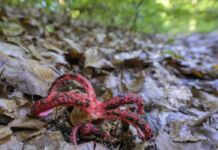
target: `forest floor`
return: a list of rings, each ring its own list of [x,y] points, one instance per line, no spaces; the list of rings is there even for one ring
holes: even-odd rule
[[[0,77],[1,81],[0,108],[0,149],[27,150],[44,149],[48,150],[61,149],[101,150],[108,149],[135,149],[140,150],[144,149],[173,150],[218,150],[218,43],[218,32],[214,32],[202,34],[183,35],[174,37],[163,35],[150,35],[109,27],[103,27],[99,25],[69,19],[69,17],[57,14],[48,15],[37,9],[23,9],[6,7],[0,11]],[[46,96],[51,84],[56,78],[65,73],[80,73],[87,77],[93,85],[99,99],[106,100],[120,94],[135,93],[143,97],[146,115],[144,119],[148,122],[153,132],[153,138],[149,141],[140,141],[134,128],[118,121],[102,123],[103,127],[114,133],[114,139],[102,139],[96,136],[78,137],[78,145],[74,145],[69,142],[70,130],[72,126],[69,117],[73,107],[62,107],[50,116],[43,118],[34,118],[29,114],[34,102]]]

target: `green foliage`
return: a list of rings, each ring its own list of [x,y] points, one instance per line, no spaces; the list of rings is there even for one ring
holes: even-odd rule
[[[218,25],[218,0],[9,0],[2,2],[11,5],[15,5],[23,7],[27,6],[45,8],[48,12],[55,11],[66,12],[74,18],[89,21],[96,22],[101,24],[113,26],[117,26],[123,28],[130,29],[136,31],[142,31],[148,33],[161,33],[166,32],[177,33],[181,32],[185,33],[190,32],[208,32],[217,29]]]

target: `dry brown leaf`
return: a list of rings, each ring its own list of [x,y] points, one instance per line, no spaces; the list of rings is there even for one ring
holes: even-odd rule
[[[141,90],[144,85],[145,78],[143,73],[141,73],[133,80],[132,81],[132,82],[127,85],[126,86],[127,89],[132,92],[139,92],[139,90]]]
[[[135,68],[141,68],[149,64],[149,62],[146,62],[147,58],[147,53],[146,55],[145,51],[140,50],[136,50],[134,51],[124,52],[116,54],[114,57],[113,64],[115,65],[128,67]]]
[[[38,63],[38,62],[31,60],[22,59],[6,57],[4,54],[0,53],[0,72],[2,72],[0,79],[5,79],[6,83],[17,88],[21,91],[28,94],[35,95],[46,96],[51,83],[56,77],[57,76],[55,72],[51,69],[43,66]]]
[[[113,97],[113,93],[112,89],[106,89],[106,90],[103,94],[102,96],[101,94],[101,99],[106,100],[114,98]]]
[[[121,84],[120,89],[121,87],[123,91],[128,91],[132,92],[137,93],[143,88],[145,79],[144,74],[143,72],[134,72],[122,71],[121,74]]]
[[[58,54],[54,52],[50,51],[51,52],[44,52],[40,53],[43,58],[45,58],[45,61],[49,63],[62,64],[67,64],[66,60],[65,59],[64,55]]]
[[[184,122],[172,122],[170,126],[170,137],[171,137],[173,141],[178,142],[195,142],[201,140],[200,138],[193,136],[191,132],[191,128]]]
[[[150,144],[146,141],[140,143],[136,143],[136,146],[132,149],[135,150],[143,150],[148,149],[149,145]]]
[[[117,90],[120,83],[120,78],[114,75],[115,74],[111,74],[107,76],[104,80],[104,86],[107,88],[112,90],[113,95],[117,95],[120,93],[116,93],[119,91]]]
[[[17,46],[13,44],[8,43],[0,42],[0,52],[1,52],[7,55],[15,57],[23,58],[25,55],[25,49]]]
[[[24,31],[24,30],[21,25],[14,23],[10,23],[8,22],[6,27],[3,29],[2,29],[5,36],[17,36],[23,33]]]
[[[39,129],[43,128],[46,124],[47,123],[37,120],[39,119],[34,119],[26,117],[27,118],[19,118],[14,120],[10,123],[9,124],[10,127],[17,128],[32,129]]]
[[[82,50],[82,49],[81,45],[80,45],[71,39],[65,38],[63,38],[63,42],[64,41],[74,50],[80,53],[84,52]]]
[[[37,62],[32,60],[23,60],[23,64],[19,64],[22,65],[23,65],[24,68],[23,69],[27,70],[27,71],[41,80],[43,80],[49,82],[53,81],[55,76],[55,73],[49,68],[45,67],[41,65]]]
[[[12,135],[12,131],[11,131],[10,127],[4,126],[5,127],[1,127],[0,130],[0,143],[1,145],[3,141],[4,143],[4,139],[5,139]]]
[[[216,150],[212,148],[212,144],[208,141],[205,140],[196,142],[185,142],[181,143],[173,142],[169,135],[167,133],[163,132],[161,132],[156,139],[155,144],[156,142],[155,146],[156,145],[158,150]]]
[[[9,113],[13,113],[16,109],[16,104],[14,100],[12,100],[0,98],[0,113],[5,113],[5,112]]]
[[[193,96],[199,98],[197,99],[199,104],[203,106],[207,111],[208,109],[211,110],[218,108],[218,97],[208,93],[201,91],[193,89],[192,92]]]
[[[76,150],[76,148],[77,146],[66,142],[63,137],[61,133],[62,132],[56,131],[54,131],[52,132],[38,136],[30,140],[25,144],[30,145],[31,145],[35,147],[37,148],[35,149],[39,149],[54,150]],[[27,146],[24,146],[24,150],[26,147]]]
[[[39,27],[40,25],[40,23],[36,20],[34,18],[20,17],[19,19],[22,25],[27,26],[35,27]]]
[[[0,144],[0,149],[3,150],[22,150],[23,146],[24,143],[21,142],[17,140],[18,139],[14,136],[10,136],[10,140],[9,138],[7,138],[4,140],[5,141],[7,142],[4,143],[1,139],[1,142],[3,143],[5,144],[3,144]],[[6,141],[6,139],[7,139],[7,141]]]
[[[191,101],[192,95],[190,88],[189,88],[185,86],[177,86],[171,85],[173,86],[166,87],[164,93],[165,91],[165,96],[166,94],[168,98],[168,102],[173,106],[177,108],[181,106],[182,105],[187,104]]]
[[[0,114],[0,124],[5,125],[6,125],[13,120],[14,116],[14,115],[9,114],[9,115],[6,113],[2,114]]]
[[[82,46],[74,41],[74,40],[68,38],[62,37],[61,37],[69,46],[67,50],[68,50],[66,54],[65,54],[67,62],[68,61],[74,63],[78,63],[79,60],[80,64],[82,62],[83,64],[84,60],[84,51]]]
[[[71,124],[75,125],[74,124],[76,123],[81,122],[86,122],[88,118],[87,113],[86,113],[78,108],[74,107],[70,114],[70,119],[69,117]]]
[[[84,63],[84,54],[74,49],[68,49],[65,55],[66,56],[66,60],[70,62],[71,63],[76,63],[81,62],[79,63]]]
[[[42,58],[39,52],[35,47],[36,46],[31,45],[29,47],[28,45],[28,50],[29,50],[33,57],[34,58],[38,60],[41,60]]]
[[[53,51],[59,54],[63,54],[63,51],[57,47],[47,42],[43,42],[43,47],[44,47],[48,50]]]
[[[96,143],[92,142],[87,142],[89,143],[84,143],[77,146],[76,150],[109,150],[109,149],[101,144]]]
[[[38,149],[55,150],[90,150],[96,149],[94,150],[107,150],[109,149],[100,144],[92,142],[85,143],[78,145],[74,145],[70,143],[67,143],[64,139],[60,131],[55,131],[45,134],[41,135],[29,140],[24,147],[25,150],[26,146],[27,145],[31,145],[37,148]]]
[[[15,99],[16,103],[17,106],[20,107],[24,106],[25,105],[29,102],[28,100],[23,98],[18,98],[20,99]]]
[[[20,109],[17,109],[16,113],[16,117],[14,118],[23,118],[29,115],[31,110],[30,111],[32,104],[28,103],[25,105],[18,108]]]
[[[40,129],[42,130],[32,131],[21,131],[15,132],[15,134],[18,139],[18,140],[23,141],[25,141],[31,138],[45,133],[47,129],[45,128]]]
[[[103,55],[101,54],[97,48],[88,48],[90,49],[86,50],[85,55],[85,63],[84,67],[91,67],[100,69],[103,68],[113,68],[113,66],[111,62],[105,59]]]

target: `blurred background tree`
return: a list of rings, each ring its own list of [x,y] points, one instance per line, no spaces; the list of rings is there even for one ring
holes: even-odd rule
[[[25,7],[34,7],[43,8],[50,12],[58,12],[67,13],[74,19],[78,19],[86,21],[95,22],[105,25],[114,26],[122,28],[129,29],[136,31],[150,33],[176,33],[203,32],[207,32],[215,30],[218,28],[218,0],[0,0],[2,8],[6,5],[22,7],[25,9]]]

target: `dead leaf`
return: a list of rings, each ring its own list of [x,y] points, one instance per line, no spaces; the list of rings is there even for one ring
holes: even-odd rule
[[[136,50],[134,51],[124,52],[116,54],[115,55],[113,61],[112,61],[114,65],[122,66],[126,67],[135,68],[142,68],[150,64],[150,62],[146,61],[148,56],[147,55],[145,51],[140,50]]]
[[[19,17],[19,20],[21,24],[26,30],[26,32],[30,33],[31,34],[39,36],[43,34],[43,28],[42,28],[40,23],[38,22],[39,21],[33,18],[29,18],[22,16],[23,17]]]
[[[1,42],[0,43],[0,52],[1,52],[7,55],[15,57],[23,58],[25,55],[25,49],[22,48],[12,44]]]
[[[104,86],[107,87],[107,88],[112,90],[113,95],[118,95],[119,94],[117,88],[118,90],[118,86],[120,83],[120,78],[114,75],[115,74],[111,74],[107,76],[106,77],[104,80]]]
[[[190,142],[177,143],[172,141],[172,140],[168,134],[164,132],[160,132],[160,133],[157,137],[155,142],[158,150],[196,150],[194,149],[199,150],[216,150],[212,148],[213,146],[210,142],[206,140],[195,142],[190,143]]]
[[[23,118],[29,115],[31,110],[32,104],[29,102],[24,105],[22,106],[19,106],[19,109],[17,109],[16,114],[16,118]]]
[[[72,48],[74,52],[82,53],[83,51],[81,45],[77,43],[71,39],[67,38],[62,38],[64,42],[65,41],[70,47],[71,48]]]
[[[70,114],[69,120],[70,118],[70,122],[73,126],[75,123],[81,122],[84,122],[85,123],[88,119],[87,113],[78,108],[74,107]]]
[[[77,146],[66,142],[63,137],[61,133],[62,132],[56,131],[52,131],[54,132],[50,132],[39,136],[34,137],[36,138],[31,139],[27,142],[26,143],[27,145],[31,145],[35,147],[37,148],[35,149],[39,149],[54,150],[60,150],[58,149],[65,150],[63,149],[67,150],[69,149],[76,150]],[[24,146],[24,150],[26,147],[27,146]]]
[[[19,19],[22,25],[26,26],[39,27],[40,25],[40,23],[36,20],[34,18],[20,17]]]
[[[112,89],[106,89],[106,91],[101,95],[101,99],[108,100],[108,99],[112,99],[113,97],[113,93]]]
[[[165,94],[167,95],[168,99],[167,101],[173,106],[178,108],[178,107],[182,105],[187,104],[191,101],[192,93],[190,89],[188,87],[184,86],[170,86],[166,88],[165,89]]]
[[[38,136],[45,133],[47,129],[45,128],[40,129],[42,130],[32,131],[21,131],[15,132],[15,134],[18,139],[18,140],[23,141],[25,141],[33,137]]]
[[[218,79],[214,79],[216,80],[208,81],[198,82],[197,85],[198,86],[200,87],[197,89],[200,89],[206,92],[208,92],[218,96]]]
[[[8,139],[6,137],[5,141],[7,139],[7,142],[3,144],[0,144],[0,149],[3,150],[21,150],[23,147],[24,143],[17,140],[18,139],[14,136],[10,136],[10,139]],[[2,140],[1,142],[3,142]]]
[[[4,143],[6,138],[7,138],[12,135],[12,131],[11,131],[10,127],[4,126],[2,127],[0,127],[0,144]]]
[[[206,109],[204,110],[209,110],[207,109],[212,110],[218,108],[218,97],[208,93],[201,91],[193,89],[192,92],[193,96],[199,99],[195,99],[199,101],[196,102],[200,104],[198,105],[200,105],[204,108]]]
[[[99,49],[92,47],[94,48],[88,48],[90,49],[86,50],[85,55],[85,63],[84,67],[91,67],[100,69],[103,68],[113,68],[113,66],[110,61],[106,60],[102,54],[97,50]]]
[[[89,143],[85,143],[78,145],[76,150],[109,150],[109,149],[101,144],[96,143],[92,142],[87,142]]]
[[[39,119],[34,119],[26,117],[27,118],[19,118],[14,120],[10,123],[9,124],[9,125],[11,128],[15,128],[30,129],[42,129],[46,124],[47,123],[37,120]]]
[[[56,78],[57,74],[50,69],[39,64],[38,62],[31,60],[5,57],[5,55],[1,53],[0,56],[0,65],[1,63],[0,69],[2,72],[1,79],[5,79],[6,83],[12,86],[17,88],[21,91],[28,94],[35,95],[46,96],[49,88],[52,81]]]
[[[0,124],[2,125],[6,125],[12,121],[14,116],[7,115],[7,113],[5,114],[0,114]]]
[[[54,52],[50,51],[52,52],[44,52],[40,53],[43,58],[45,58],[45,59],[47,63],[59,64],[66,65],[67,63],[65,59],[64,55],[58,54]]]
[[[136,143],[134,148],[132,149],[135,150],[144,150],[149,148],[149,143],[146,141],[144,141],[140,143]]]
[[[141,90],[144,85],[145,78],[143,73],[141,73],[135,77],[136,78],[131,81],[133,82],[131,82],[127,85],[126,86],[127,89],[132,92],[137,93]]]
[[[60,49],[52,44],[49,43],[45,41],[43,43],[43,48],[44,46],[47,50],[52,51],[53,51],[59,54],[63,54],[63,50]]]
[[[164,98],[164,89],[165,88],[158,86],[158,84],[155,80],[148,76],[146,76],[145,81],[144,87],[141,93],[143,94],[141,95],[149,99],[153,100],[157,99],[155,100],[160,100]]]
[[[15,100],[17,106],[20,107],[21,107],[25,105],[29,102],[27,99],[23,98],[19,98]]]
[[[16,109],[16,104],[14,100],[4,99],[0,98],[0,113],[6,112],[9,113],[13,113]]]
[[[33,57],[34,58],[38,60],[41,60],[42,58],[39,52],[35,47],[36,46],[31,45],[29,47],[28,45],[28,50],[29,50]]]
[[[174,140],[172,141],[179,142],[195,142],[200,140],[202,140],[197,137],[193,136],[191,132],[191,128],[184,122],[172,122],[170,126],[170,137]]]
[[[84,55],[84,54],[74,49],[68,49],[66,53],[65,54],[66,60],[71,63],[74,64],[75,63],[79,64],[77,63],[82,63],[83,65],[84,61],[84,58],[85,60]]]
[[[19,24],[13,23],[9,23],[8,21],[7,26],[6,25],[4,29],[3,27],[3,32],[5,36],[17,36],[23,33],[24,31],[24,29]]]

